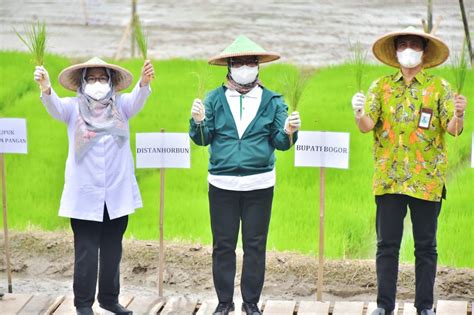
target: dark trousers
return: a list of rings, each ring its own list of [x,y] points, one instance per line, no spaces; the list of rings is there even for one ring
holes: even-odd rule
[[[75,252],[73,288],[74,294],[74,305],[77,307],[87,307],[93,305],[96,291],[97,277],[99,271],[98,300],[100,304],[113,304],[118,303],[118,298],[120,290],[120,264],[122,252],[122,238],[128,223],[128,216],[124,216],[110,221],[106,206],[104,208],[104,218],[103,222],[99,222],[75,219],[71,219],[71,225],[74,235],[74,246]]]
[[[243,301],[250,303],[258,303],[263,286],[265,271],[266,245],[273,195],[273,187],[265,189],[250,191],[233,191],[225,190],[209,185],[209,196],[211,225],[213,237],[213,263],[212,267],[214,284],[217,295],[220,302],[233,302],[234,284],[236,269],[236,256],[235,251],[238,238],[240,222],[242,222],[242,241],[244,253],[241,280],[241,290]]]
[[[391,312],[395,306],[396,291],[399,261],[399,251],[403,233],[403,224],[407,211],[407,206],[409,207],[412,224],[415,250],[415,277],[416,281],[415,306],[419,312],[424,309],[431,309],[433,305],[433,294],[437,262],[437,245],[436,241],[437,221],[441,208],[441,202],[427,201],[400,194],[387,194],[375,197],[377,207],[376,220],[377,243],[376,266],[378,288],[377,305]]]

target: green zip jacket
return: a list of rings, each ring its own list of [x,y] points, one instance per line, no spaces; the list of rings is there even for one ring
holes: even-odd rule
[[[198,145],[206,146],[210,144],[209,172],[214,175],[241,176],[252,175],[271,171],[274,167],[275,159],[274,150],[287,150],[291,147],[289,137],[284,131],[284,126],[288,108],[285,104],[281,95],[275,93],[263,87],[262,100],[255,117],[249,125],[240,139],[230,108],[225,95],[226,87],[222,86],[208,93],[204,102],[205,108],[205,120],[198,125],[191,117],[189,134],[192,140]],[[297,131],[293,136],[293,144],[297,139]]]

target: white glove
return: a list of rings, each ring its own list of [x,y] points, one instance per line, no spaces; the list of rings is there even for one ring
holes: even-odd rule
[[[203,104],[201,100],[199,99],[195,99],[193,102],[191,112],[192,117],[195,123],[197,124],[201,123],[204,120],[205,116],[205,112]]]
[[[354,111],[356,118],[359,118],[363,116],[364,114],[365,98],[364,94],[363,94],[359,92],[355,94],[352,99],[352,107]]]
[[[286,118],[284,129],[285,133],[289,134],[293,134],[293,133],[301,128],[301,121],[300,117],[299,112],[295,111],[293,112],[292,112],[290,116]]]
[[[47,71],[43,66],[36,66],[34,73],[34,79],[39,85],[41,90],[44,92],[51,88],[51,85],[48,72]]]

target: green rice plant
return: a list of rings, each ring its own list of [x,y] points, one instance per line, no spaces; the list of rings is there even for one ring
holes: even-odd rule
[[[469,63],[468,59],[467,46],[467,42],[465,38],[461,48],[461,53],[452,53],[451,69],[454,79],[456,94],[459,95],[461,94],[463,90]],[[456,118],[455,125],[455,137],[459,136],[458,135],[458,121]]]
[[[305,120],[305,126],[312,130],[317,119],[317,130],[351,132],[350,169],[326,169],[325,256],[329,259],[373,259],[376,248],[375,218],[376,208],[372,191],[373,162],[372,158],[373,137],[359,132],[353,121],[353,113],[347,110],[347,102],[354,92],[345,88],[353,83],[353,66],[349,64],[320,67],[306,90],[298,109]],[[70,231],[69,220],[57,215],[64,183],[64,163],[67,157],[68,138],[62,122],[52,119],[39,101],[36,87],[30,78],[29,54],[0,50],[0,77],[4,78],[0,87],[0,117],[24,117],[28,122],[28,155],[12,154],[6,160],[7,170],[14,170],[7,179],[8,200],[11,211],[10,227],[14,230],[27,230],[29,226],[37,226],[46,231],[62,229]],[[275,170],[277,174],[267,246],[268,250],[296,251],[317,257],[319,224],[318,219],[319,174],[316,168],[294,167],[294,153],[276,150]],[[474,205],[469,189],[474,181],[474,173],[467,162],[471,153],[474,107],[466,108],[466,122],[462,136],[455,139],[447,137],[449,163],[446,183],[449,197],[443,202],[438,233],[439,265],[474,268],[474,260],[472,224],[474,217]],[[205,67],[209,68],[209,77],[204,77],[208,89],[220,86],[227,72],[226,67],[208,67],[205,60],[170,59],[156,61],[157,67],[163,70],[156,79],[162,93],[151,93],[143,110],[130,121],[130,135],[140,132],[156,132],[160,127],[170,132],[188,133],[189,129],[189,100],[196,98],[197,82],[191,72],[199,72]],[[202,149],[191,143],[191,169],[170,169],[166,171],[166,194],[165,239],[191,241],[212,245],[207,185],[208,167],[209,160]],[[160,174],[146,169],[136,169],[135,173],[143,200],[143,207],[130,216],[126,237],[146,240],[158,238],[159,197],[156,192]],[[279,63],[262,67],[259,77],[268,89],[282,91],[284,73],[295,71],[295,66]],[[70,58],[47,54],[48,70],[53,78],[62,70],[73,62]],[[414,263],[413,244],[407,236],[412,234],[407,228],[400,254],[400,262]],[[364,79],[368,82],[392,72],[390,67],[382,65],[367,65]],[[469,99],[474,99],[474,70],[468,69],[463,94]],[[120,60],[118,64],[130,70],[134,76],[139,75],[143,62],[137,59]],[[452,77],[449,67],[437,67],[425,71],[445,78]],[[56,80],[53,85],[59,96],[74,96],[75,92],[64,89]],[[135,148],[135,136],[130,136],[130,147]],[[160,103],[167,106],[153,106]]]
[[[451,57],[451,70],[454,77],[455,88],[457,94],[461,94],[463,89],[469,64],[467,49],[467,42],[468,41],[464,40],[461,49],[461,53],[453,53]]]
[[[145,34],[141,23],[138,16],[136,16],[134,20],[134,26],[133,24],[135,39],[138,47],[142,55],[142,56],[145,60],[147,59],[148,41],[148,34]]]
[[[26,36],[24,38],[15,28],[14,30],[19,39],[26,45],[28,49],[32,54],[34,58],[36,65],[41,66],[44,64],[44,55],[46,47],[46,38],[47,40],[46,31],[46,26],[45,22],[39,22],[38,20],[37,24],[25,25],[24,28]]]
[[[291,111],[292,112],[297,111],[300,102],[303,95],[314,72],[312,69],[306,68],[301,68],[296,71],[288,72],[285,75],[284,83],[285,87],[284,88]],[[293,146],[293,134],[289,134],[290,141],[290,145]]]
[[[205,68],[201,67],[198,71],[191,73],[196,77],[197,81],[197,98],[198,98],[203,101],[205,97],[206,93],[206,82],[208,79],[210,74],[208,69],[206,66]],[[201,140],[201,144],[204,144],[204,137],[202,129],[202,124],[199,125]]]
[[[358,92],[362,91],[362,81],[365,69],[367,62],[367,50],[364,49],[359,41],[354,44],[349,43],[351,53],[352,53],[350,62],[353,67],[355,76],[355,83]]]

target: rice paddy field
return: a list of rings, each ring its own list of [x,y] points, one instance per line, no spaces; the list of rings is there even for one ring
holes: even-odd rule
[[[351,156],[349,170],[327,169],[326,176],[325,256],[329,258],[355,259],[373,258],[375,251],[375,204],[371,189],[373,169],[371,134],[362,134],[356,130],[350,100],[356,91],[354,68],[347,64],[316,69],[298,107],[302,117],[302,130],[337,131],[350,133]],[[28,155],[6,155],[9,227],[15,230],[42,229],[47,231],[69,229],[69,220],[57,216],[64,178],[64,169],[67,152],[66,126],[48,115],[39,99],[39,88],[33,80],[34,64],[30,55],[18,52],[0,51],[0,117],[21,117],[27,119],[28,137]],[[449,173],[447,185],[448,194],[440,215],[438,234],[439,264],[444,265],[474,268],[474,260],[472,224],[474,217],[474,169],[470,167],[471,146],[474,128],[474,71],[468,70],[464,93],[469,101],[463,134],[457,138],[449,137]],[[294,168],[294,150],[277,153],[277,181],[268,244],[269,248],[284,251],[296,251],[313,255],[318,253],[319,187],[319,172],[316,168]],[[162,128],[170,132],[188,132],[191,102],[201,92],[195,73],[200,73],[204,79],[207,91],[224,83],[225,68],[208,66],[204,60],[173,59],[153,61],[157,77],[152,83],[152,93],[144,108],[131,122],[131,147],[135,150],[135,134],[141,132],[157,132]],[[207,198],[207,149],[193,145],[191,169],[166,169],[165,202],[165,238],[169,240],[187,240],[209,244],[211,240]],[[130,217],[127,237],[138,239],[158,239],[159,170],[137,170],[136,174],[145,206]],[[282,78],[289,71],[294,71],[294,65],[275,64],[262,67],[260,78],[265,86],[276,91],[283,90]],[[45,55],[45,66],[49,72],[53,87],[61,97],[74,95],[60,86],[56,78],[63,68],[77,61],[56,55]],[[383,66],[369,65],[364,73],[362,85],[365,91],[373,80],[396,70]],[[409,218],[407,218],[401,258],[405,262],[413,262],[413,243]],[[117,62],[132,72],[137,81],[143,61],[138,58]],[[452,81],[453,76],[448,66],[430,71]]]

